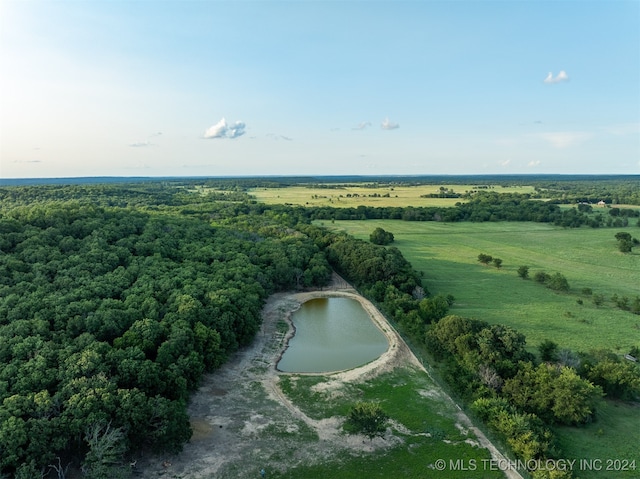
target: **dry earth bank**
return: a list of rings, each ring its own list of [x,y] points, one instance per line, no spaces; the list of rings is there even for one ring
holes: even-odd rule
[[[361,382],[398,367],[411,367],[428,373],[380,312],[367,300],[336,275],[330,288],[320,291],[274,294],[263,308],[263,325],[252,345],[239,352],[219,370],[204,377],[201,387],[192,397],[189,407],[193,435],[180,454],[139,458],[137,465],[138,476],[147,479],[159,477],[187,479],[258,477],[260,469],[284,471],[292,467],[330,461],[342,452],[358,455],[391,448],[401,443],[403,438],[388,433],[385,438],[363,441],[362,437],[344,434],[342,428],[344,417],[331,417],[319,420],[310,418],[285,395],[279,386],[280,376],[288,373],[277,372],[276,365],[293,331],[290,320],[291,314],[309,299],[334,296],[347,297],[358,300],[387,338],[390,346],[378,359],[355,369],[321,375],[327,379],[316,387],[327,396],[340,395],[344,384]],[[457,427],[476,436],[466,440],[489,450],[493,459],[505,459],[457,406]],[[403,434],[410,433],[401,424],[393,422],[391,428]],[[442,390],[429,392],[445,401],[452,401]],[[515,471],[507,471],[509,479],[522,479]]]

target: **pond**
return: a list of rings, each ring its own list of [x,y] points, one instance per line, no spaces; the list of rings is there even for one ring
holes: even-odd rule
[[[358,301],[348,298],[315,298],[302,304],[301,308],[293,313],[292,320],[296,334],[289,340],[289,344],[277,366],[280,371],[302,373],[314,373],[338,371],[358,367],[379,357],[388,347],[387,339]]]

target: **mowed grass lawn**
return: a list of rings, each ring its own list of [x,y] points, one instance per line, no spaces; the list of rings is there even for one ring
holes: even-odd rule
[[[329,188],[318,188],[310,186],[297,186],[278,188],[256,188],[249,190],[249,194],[255,197],[258,201],[268,204],[288,204],[308,206],[356,207],[361,205],[375,207],[450,207],[465,200],[458,198],[423,198],[422,195],[439,193],[441,186],[460,194],[475,189],[478,185],[430,185],[408,186],[373,186],[333,185]],[[503,193],[533,193],[535,189],[531,186],[513,186],[509,187],[495,186],[488,191],[495,191]]]
[[[596,229],[565,229],[546,224],[522,222],[487,223],[457,223],[409,222],[386,220],[324,222],[325,226],[344,231],[364,240],[378,226],[395,234],[394,243],[417,270],[424,272],[423,284],[432,293],[452,294],[456,300],[450,313],[511,326],[525,334],[530,348],[534,349],[542,340],[551,339],[563,348],[579,351],[601,348],[610,349],[618,353],[627,353],[632,346],[640,346],[640,316],[619,309],[610,302],[611,295],[626,296],[631,300],[640,294],[640,248],[631,254],[619,253],[614,235],[619,231],[626,231],[640,238],[640,227]],[[528,265],[531,278],[538,270],[550,273],[561,272],[567,279],[571,289],[569,293],[556,293],[531,279],[523,280],[516,273],[521,265]],[[476,258],[481,252],[503,260],[502,269],[481,265]],[[583,288],[591,288],[594,294],[603,294],[607,301],[600,307],[594,306],[592,297],[582,293]]]

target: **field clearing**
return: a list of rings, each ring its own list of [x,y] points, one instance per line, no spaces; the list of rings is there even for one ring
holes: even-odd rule
[[[479,185],[431,185],[409,186],[375,186],[331,185],[326,187],[298,186],[279,188],[257,188],[247,191],[259,201],[268,204],[287,204],[307,206],[354,207],[360,206],[383,207],[405,207],[409,206],[436,207],[453,207],[456,203],[466,201],[460,198],[422,198],[421,195],[438,194],[441,187],[460,193],[476,189]],[[534,188],[530,186],[513,186],[509,187],[493,186],[486,191],[496,191],[504,193],[534,193]]]
[[[564,348],[580,351],[602,348],[625,354],[633,346],[640,346],[640,316],[615,308],[609,299],[613,293],[631,298],[640,295],[640,253],[622,254],[617,249],[614,234],[619,231],[626,231],[636,237],[640,236],[639,227],[588,229],[566,229],[538,223],[424,223],[383,220],[325,222],[331,229],[341,230],[366,240],[373,229],[380,227],[393,233],[396,240],[393,245],[399,248],[416,269],[425,273],[424,285],[433,293],[454,294],[456,301],[450,313],[511,326],[526,335],[528,347],[534,353],[541,340],[550,339]],[[563,459],[588,460],[601,459],[603,470],[575,470],[573,475],[582,479],[621,478],[637,478],[640,465],[637,445],[640,441],[640,417],[638,405],[606,400],[598,412],[594,422],[583,427],[562,427],[555,430]],[[567,277],[571,289],[569,293],[556,293],[532,280],[521,280],[516,271],[520,265],[530,265],[530,276],[541,270],[551,273],[560,272]],[[636,470],[604,471],[607,460],[636,459]],[[483,266],[476,259],[481,252],[503,259],[503,267],[499,270],[492,266]],[[602,294],[607,299],[601,307],[595,307],[591,297],[582,293],[582,288],[591,288],[594,294]]]
[[[614,294],[632,299],[640,293],[640,253],[624,254],[618,252],[614,236],[617,231],[627,231],[637,237],[640,231],[637,227],[597,229],[565,229],[542,223],[464,223],[408,222],[388,220],[337,221],[329,226],[366,240],[376,226],[393,233],[396,239],[394,243],[417,270],[425,272],[424,285],[433,293],[453,294],[456,300],[451,313],[514,327],[526,335],[529,347],[533,349],[544,339],[550,339],[565,347],[575,350],[606,348],[623,354],[640,342],[640,316],[615,308],[608,299]],[[569,293],[556,293],[532,280],[523,280],[516,274],[520,265],[529,265],[531,278],[538,271],[563,273],[572,289]],[[502,269],[481,265],[476,259],[481,252],[503,260]],[[594,305],[591,296],[582,294],[583,288],[591,288],[594,294],[603,294],[607,301],[599,308]]]

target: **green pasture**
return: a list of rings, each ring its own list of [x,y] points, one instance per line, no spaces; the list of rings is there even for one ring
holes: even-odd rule
[[[627,353],[632,346],[640,346],[640,316],[619,309],[610,302],[611,295],[634,297],[640,294],[640,250],[628,255],[618,251],[614,234],[619,231],[626,231],[640,238],[640,227],[589,229],[566,229],[538,223],[426,223],[370,220],[323,222],[330,228],[344,231],[366,240],[375,227],[381,227],[395,235],[394,243],[417,270],[424,272],[424,285],[433,293],[453,294],[457,300],[450,313],[512,326],[526,335],[528,346],[534,353],[541,340],[550,339],[563,348],[586,351],[601,348],[610,349],[620,354]],[[555,430],[563,459],[617,459],[636,460],[636,469],[627,471],[576,470],[574,476],[581,479],[639,477],[640,410],[637,405],[604,400],[593,423],[583,427],[562,427]],[[520,265],[529,265],[531,278],[536,271],[559,272],[567,277],[571,290],[567,293],[555,293],[532,279],[523,280],[516,274]],[[483,266],[476,259],[481,252],[503,259],[503,267]],[[607,298],[602,306],[596,307],[592,299],[598,293]],[[592,288],[593,296],[585,295],[582,288]]]
[[[420,196],[440,192],[441,187],[460,193],[476,189],[478,185],[430,185],[408,186],[362,186],[331,184],[326,187],[296,186],[277,188],[256,188],[249,190],[249,194],[255,197],[258,201],[268,204],[287,204],[309,206],[354,207],[361,205],[375,207],[405,207],[409,206],[436,207],[452,207],[458,202],[464,202],[459,198],[424,198]],[[496,191],[506,193],[533,193],[535,189],[531,186],[492,186],[489,191]]]
[[[597,479],[604,478],[631,479],[640,477],[640,451],[638,447],[640,443],[640,421],[639,406],[615,401],[605,401],[598,411],[595,420],[591,423],[579,428],[566,426],[556,428],[554,432],[564,459],[573,459],[577,461],[574,472],[575,477],[581,479]],[[591,461],[595,466],[592,470],[587,464],[579,465],[581,460]],[[599,463],[593,460],[601,460],[602,469],[598,470]],[[631,464],[635,459],[635,469]],[[622,461],[617,464],[616,460]]]
[[[393,433],[402,442],[384,451],[349,454],[345,453],[323,462],[298,466],[284,472],[272,471],[269,477],[280,478],[319,478],[336,477],[348,479],[401,477],[410,479],[433,477],[469,479],[480,478],[484,479],[503,478],[503,473],[482,466],[490,459],[489,452],[470,443],[476,437],[456,423],[457,408],[428,376],[422,372],[407,368],[400,368],[362,383],[344,384],[339,391],[323,389],[323,384],[332,380],[330,376],[315,376],[293,375],[281,377],[281,389],[307,415],[317,420],[337,416],[346,417],[351,406],[358,401],[377,401],[393,422],[399,425]],[[459,466],[468,465],[475,462],[477,470],[452,470]],[[445,461],[446,468],[441,471],[435,469],[435,464],[439,459]],[[387,435],[386,440],[391,442],[391,438]]]
[[[633,345],[640,346],[640,316],[618,309],[609,301],[613,294],[631,299],[640,294],[640,250],[630,254],[619,253],[614,235],[617,231],[626,230],[636,237],[640,236],[640,228],[565,229],[546,224],[513,222],[497,223],[466,223],[408,222],[387,220],[323,222],[333,229],[343,230],[365,240],[374,228],[381,227],[395,235],[394,243],[417,270],[424,272],[424,284],[431,293],[453,294],[456,300],[450,313],[512,326],[526,335],[529,346],[533,348],[546,338],[555,341],[560,347],[583,351],[599,348],[611,349],[619,353],[626,353]],[[571,289],[569,293],[555,293],[532,279],[524,280],[518,277],[517,270],[520,265],[528,265],[531,278],[538,270],[550,273],[561,272],[567,279]],[[503,260],[502,269],[481,265],[476,259],[481,252]],[[598,307],[593,304],[593,296],[598,294],[605,296],[604,304]],[[584,288],[592,288],[592,296],[581,293]]]

